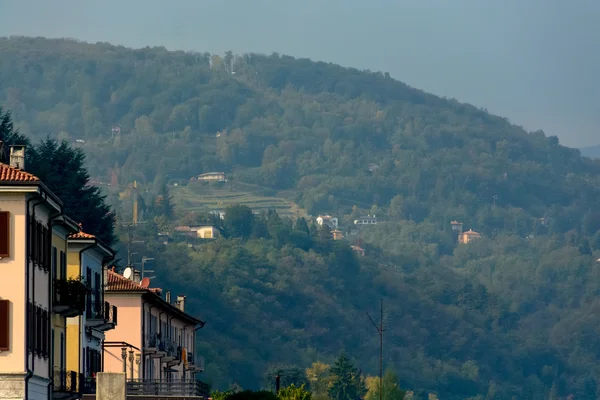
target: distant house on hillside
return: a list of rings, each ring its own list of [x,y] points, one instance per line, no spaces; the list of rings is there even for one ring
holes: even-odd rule
[[[332,231],[331,232],[334,241],[335,240],[339,240],[343,239],[343,235],[342,231],[336,229]]]
[[[481,237],[481,235],[477,232],[476,232],[471,229],[469,231],[461,233],[459,236],[459,243],[462,243],[467,244],[471,242],[473,240],[482,238]]]
[[[181,234],[191,237],[195,238],[210,239],[216,239],[219,235],[219,230],[215,227],[211,225],[195,225],[193,226],[179,226],[175,228],[175,231]]]
[[[373,225],[378,223],[378,220],[375,215],[371,216],[369,215],[367,216],[362,216],[355,220],[354,219],[354,224],[357,225]]]
[[[359,246],[355,245],[351,245],[351,249],[359,255],[361,256],[365,256],[365,249]]]
[[[338,227],[338,218],[330,216],[331,215],[319,215],[316,220],[316,223],[320,226],[327,225],[331,229],[337,229]]]
[[[198,180],[203,181],[226,181],[225,174],[224,172],[207,172],[209,173],[205,173],[198,176]]]

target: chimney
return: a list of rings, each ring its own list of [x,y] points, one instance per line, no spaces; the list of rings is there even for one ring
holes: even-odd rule
[[[170,304],[171,304],[171,291],[166,291],[165,297],[165,301]]]
[[[137,283],[140,283],[141,281],[141,276],[140,271],[134,269],[133,272],[133,281]]]
[[[183,312],[185,312],[185,302],[186,296],[179,295],[177,298],[176,304],[179,309]]]
[[[21,170],[25,170],[25,152],[26,146],[22,145],[11,145],[10,148],[10,166]]]

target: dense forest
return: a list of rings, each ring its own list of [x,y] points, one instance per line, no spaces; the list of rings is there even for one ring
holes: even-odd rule
[[[248,388],[264,387],[275,367],[302,370],[316,362],[332,363],[343,351],[367,374],[376,374],[378,337],[364,311],[375,312],[382,296],[386,307],[385,363],[396,371],[402,388],[410,389],[418,400],[436,392],[441,399],[592,399],[600,396],[600,370],[597,351],[600,238],[600,161],[582,157],[579,150],[562,147],[556,137],[527,131],[473,106],[427,94],[380,73],[362,71],[275,54],[269,56],[170,52],[162,48],[129,49],[107,44],[19,37],[0,39],[0,104],[11,113],[20,132],[35,141],[51,136],[85,150],[92,179],[120,188],[137,180],[145,223],[136,229],[135,235],[146,242],[136,252],[156,258],[157,279],[164,287],[189,294],[190,309],[209,322],[201,332],[201,351],[208,361],[204,379],[223,389],[235,384]],[[273,212],[256,215],[240,205],[227,209],[224,220],[174,207],[169,193],[173,184],[186,185],[190,178],[209,171],[224,171],[230,180],[250,184],[293,201],[309,214],[328,213],[339,216],[349,240],[331,241],[330,232],[315,227],[310,218],[286,219]],[[193,221],[217,224],[223,236],[212,242],[173,236],[173,243],[157,239],[157,232],[172,232],[175,224]],[[467,245],[457,245],[449,224],[457,219],[484,237]],[[381,223],[353,232],[351,220],[366,213],[376,214]],[[106,189],[121,219],[131,218],[121,196]],[[359,257],[348,245],[359,243],[367,255]]]

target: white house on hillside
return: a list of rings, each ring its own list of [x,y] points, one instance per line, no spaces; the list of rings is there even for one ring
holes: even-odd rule
[[[329,226],[330,229],[337,229],[338,227],[338,219],[337,217],[333,217],[329,215],[319,215],[316,220],[316,223],[320,226],[325,225]]]

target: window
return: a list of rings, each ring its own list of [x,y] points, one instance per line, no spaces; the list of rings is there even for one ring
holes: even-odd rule
[[[0,211],[0,257],[9,257],[10,253],[10,236],[11,238],[10,231],[10,216],[8,212],[4,211]]]
[[[50,313],[38,306],[28,303],[29,315],[28,350],[32,353],[40,357],[49,358],[50,352],[50,338],[51,334]]]
[[[58,263],[57,256],[57,251],[56,247],[52,246],[52,260],[51,262],[52,266],[52,270],[51,270],[53,275],[52,276],[53,279],[57,277],[57,261]]]
[[[60,279],[65,279],[67,278],[67,274],[66,272],[67,268],[66,263],[66,255],[61,249],[60,254]]]
[[[10,346],[10,317],[9,319],[10,304],[8,300],[0,300],[0,351],[8,351]]]

